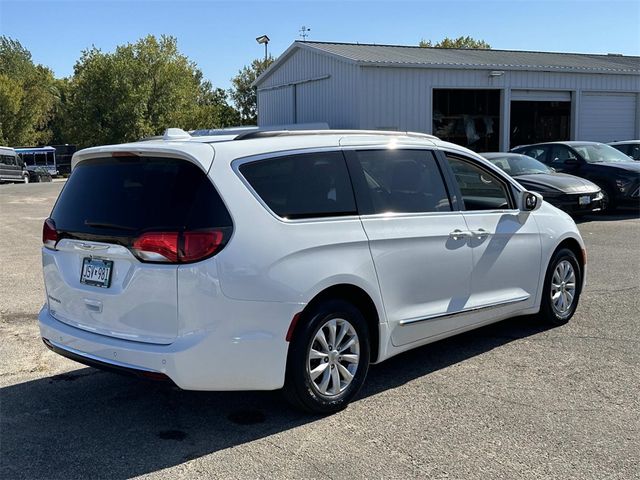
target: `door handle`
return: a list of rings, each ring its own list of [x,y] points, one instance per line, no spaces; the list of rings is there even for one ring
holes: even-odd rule
[[[457,240],[463,238],[468,238],[472,236],[471,232],[467,231],[463,231],[458,229],[456,229],[451,232],[450,231],[449,237],[454,240]]]
[[[489,232],[484,229],[481,228],[472,232],[473,236],[477,237],[478,239],[482,239],[487,237],[491,234]]]

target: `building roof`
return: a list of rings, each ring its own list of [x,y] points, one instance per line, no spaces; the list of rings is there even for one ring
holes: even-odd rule
[[[395,66],[433,68],[453,68],[545,71],[597,73],[640,74],[640,57],[615,54],[591,54],[482,49],[429,48],[414,46],[302,41],[296,41],[276,62],[259,77],[254,84],[260,84],[267,77],[298,48],[304,48],[338,57],[344,60],[366,66]]]

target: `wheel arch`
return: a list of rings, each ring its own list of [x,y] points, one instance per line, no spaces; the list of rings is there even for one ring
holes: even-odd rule
[[[586,265],[587,261],[587,255],[586,251],[580,243],[576,239],[572,237],[568,237],[561,241],[555,249],[552,256],[558,251],[563,248],[566,248],[572,251],[576,256],[580,264],[581,272],[581,276],[584,272],[584,269]]]
[[[377,362],[380,351],[380,316],[374,301],[368,293],[362,288],[352,284],[346,283],[340,283],[326,288],[315,295],[302,311],[301,321],[295,324],[292,334],[295,335],[301,323],[304,322],[305,314],[319,303],[331,299],[339,299],[344,300],[352,304],[361,311],[368,325],[371,354],[371,363]]]

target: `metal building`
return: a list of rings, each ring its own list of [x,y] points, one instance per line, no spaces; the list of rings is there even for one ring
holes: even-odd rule
[[[423,48],[419,47],[296,41],[256,81],[258,101],[258,122],[260,126],[301,123],[327,122],[331,128],[387,129],[430,133],[478,151],[505,150],[520,144],[552,140],[578,140],[609,141],[640,138],[640,57],[628,56],[517,51]]]

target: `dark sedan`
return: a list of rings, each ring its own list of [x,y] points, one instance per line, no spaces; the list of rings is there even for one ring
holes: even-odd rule
[[[514,148],[511,152],[524,154],[534,158],[559,171],[590,180],[601,188],[604,196],[603,205],[603,210],[613,210],[617,207],[640,207],[640,162],[635,162],[623,153],[608,145],[595,142],[567,141],[565,142],[554,142],[523,146]]]
[[[600,188],[590,181],[571,175],[556,172],[540,162],[523,154],[495,152],[497,153],[482,153],[485,158],[503,170],[515,179],[528,190],[541,193],[546,201],[570,214],[584,214],[602,210],[602,200],[603,196]]]

